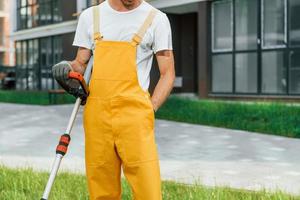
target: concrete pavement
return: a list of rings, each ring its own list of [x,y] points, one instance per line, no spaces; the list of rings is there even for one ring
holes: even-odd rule
[[[186,183],[199,183],[211,186],[228,186],[236,188],[255,189],[253,190],[264,188],[273,190],[278,188],[284,191],[294,194],[300,194],[300,140],[227,129],[173,122],[164,120],[155,120],[156,138],[160,155],[161,172],[163,180],[173,180]],[[64,132],[73,105],[51,106],[31,106],[0,103],[0,164],[11,167],[31,167],[38,170],[50,170],[55,154],[54,150],[60,136]],[[84,173],[84,141],[82,123],[82,111],[81,109],[72,134],[72,140],[69,151],[62,163],[62,170]]]

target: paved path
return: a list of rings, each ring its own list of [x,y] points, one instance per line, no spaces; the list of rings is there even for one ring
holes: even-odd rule
[[[163,179],[191,183],[196,182],[211,186],[218,185],[224,185],[236,188],[257,189],[263,188],[272,189],[277,188],[295,194],[300,194],[300,140],[265,135],[212,127],[187,124],[161,120],[156,120],[156,135],[161,161],[161,172]],[[55,155],[53,151],[60,135],[64,130],[72,109],[71,105],[55,106],[29,106],[10,104],[0,104],[0,163],[12,167],[32,167],[39,170],[50,170]],[[82,110],[81,110],[74,128],[70,149],[62,164],[62,169],[80,173],[84,173],[84,144],[83,129],[81,125],[82,117]]]

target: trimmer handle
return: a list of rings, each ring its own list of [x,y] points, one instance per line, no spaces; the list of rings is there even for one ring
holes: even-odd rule
[[[68,78],[76,80],[80,83],[81,88],[74,88],[70,89],[69,93],[73,95],[82,99],[82,101],[81,105],[85,105],[87,97],[88,97],[89,93],[89,89],[84,78],[80,73],[74,71],[70,71],[68,75]]]

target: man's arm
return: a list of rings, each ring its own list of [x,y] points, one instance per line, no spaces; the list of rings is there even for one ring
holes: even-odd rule
[[[160,73],[160,78],[157,85],[156,86],[153,94],[151,99],[153,106],[154,110],[157,111],[159,107],[163,104],[170,94],[171,90],[173,89],[175,78],[174,56],[172,50],[164,50],[156,53],[156,58],[157,60]]]
[[[91,56],[91,50],[87,49],[88,48],[79,47],[77,52],[77,56],[76,56],[75,60],[71,61],[70,63],[74,71],[81,73],[83,75],[85,71],[87,64]]]

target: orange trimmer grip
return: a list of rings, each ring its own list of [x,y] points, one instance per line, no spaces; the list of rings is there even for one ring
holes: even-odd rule
[[[78,80],[82,88],[86,94],[89,94],[89,89],[85,81],[83,76],[81,76],[83,75],[77,72],[72,71],[70,72],[69,72],[68,76],[70,79],[74,79]]]
[[[72,71],[70,72],[69,73],[68,77],[72,79],[75,79],[81,82],[85,79],[83,77],[80,73]]]
[[[63,156],[67,153],[68,147],[70,143],[71,138],[69,134],[63,134],[60,139],[59,143],[56,148],[56,152],[57,154],[61,154]]]

